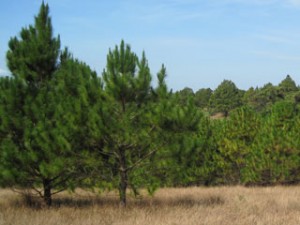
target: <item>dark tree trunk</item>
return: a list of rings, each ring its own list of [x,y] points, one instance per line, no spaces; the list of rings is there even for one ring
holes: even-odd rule
[[[125,207],[126,207],[127,201],[126,197],[126,193],[128,181],[128,177],[126,167],[127,166],[126,163],[125,151],[124,149],[120,149],[120,166],[119,170],[120,174],[119,189],[120,202],[120,206]]]
[[[226,119],[229,115],[229,114],[228,110],[225,110],[224,112],[224,116]]]
[[[51,181],[48,179],[44,179],[43,182],[44,194],[43,198],[45,199],[43,199],[46,206],[49,207],[51,206],[52,202],[51,187],[52,189],[51,185]]]

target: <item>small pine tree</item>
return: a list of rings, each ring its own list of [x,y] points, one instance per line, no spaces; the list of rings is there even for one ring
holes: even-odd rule
[[[209,101],[213,91],[209,88],[201,88],[203,89],[199,89],[195,94],[195,103],[197,107],[203,108],[207,108],[209,104]]]
[[[159,142],[155,141],[159,130],[157,123],[155,114],[156,104],[153,103],[154,95],[151,85],[151,76],[146,57],[143,52],[141,60],[132,52],[130,46],[125,44],[123,40],[119,46],[116,46],[114,50],[110,50],[107,57],[107,66],[103,73],[104,87],[104,101],[101,110],[101,121],[103,121],[103,126],[100,131],[103,144],[98,150],[99,155],[103,160],[111,176],[107,176],[107,182],[119,190],[120,202],[121,206],[126,206],[126,190],[130,187],[136,195],[138,192],[137,188],[144,185],[152,191],[149,170],[151,157],[158,151]],[[164,84],[164,77],[162,74],[160,78],[160,83]],[[146,180],[145,174],[149,175]]]
[[[281,81],[279,85],[278,86],[280,90],[286,93],[287,92],[291,92],[298,91],[298,89],[295,82],[290,76],[291,75],[287,75],[285,79]]]
[[[210,99],[210,108],[213,113],[216,112],[220,112],[224,113],[225,117],[227,117],[229,113],[229,111],[236,108],[241,105],[241,98],[242,96],[240,91],[233,82],[228,80],[224,80],[216,89],[213,93]]]

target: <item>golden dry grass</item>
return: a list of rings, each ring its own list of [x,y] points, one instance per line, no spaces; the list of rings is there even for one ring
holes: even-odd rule
[[[158,225],[174,225],[178,224],[183,225],[216,225],[214,224],[231,225],[300,225],[300,187],[295,186],[293,187],[267,187],[261,188],[255,187],[251,188],[239,187],[193,188],[185,188],[179,189],[171,188],[159,190],[153,198],[148,197],[144,197],[140,199],[130,199],[126,209],[119,208],[117,196],[112,194],[97,196],[80,191],[79,194],[69,194],[65,193],[55,198],[53,207],[49,209],[26,206],[18,195],[8,190],[0,190],[0,224],[7,225],[94,225],[102,224],[105,225],[141,225],[145,224]]]

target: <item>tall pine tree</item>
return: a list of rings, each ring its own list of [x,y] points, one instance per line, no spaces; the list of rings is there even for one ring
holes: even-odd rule
[[[79,179],[84,179],[84,174],[82,170],[83,164],[81,153],[82,148],[86,145],[85,137],[87,129],[86,124],[86,113],[90,103],[95,101],[96,93],[101,89],[101,85],[95,73],[86,65],[72,58],[68,51],[60,52],[60,43],[59,38],[53,38],[51,20],[49,16],[49,6],[42,3],[39,14],[35,18],[35,25],[22,29],[20,41],[17,37],[10,39],[7,55],[8,65],[14,77],[9,80],[5,95],[1,95],[0,101],[1,109],[1,122],[0,126],[1,140],[1,158],[3,167],[1,172],[4,179],[14,187],[27,188],[33,189],[43,198],[46,205],[50,206],[52,202],[52,195],[67,188],[74,188]]]

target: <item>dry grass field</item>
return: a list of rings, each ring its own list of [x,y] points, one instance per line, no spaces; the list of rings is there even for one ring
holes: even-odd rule
[[[147,197],[136,199],[130,199],[126,209],[119,208],[117,196],[111,193],[98,196],[80,191],[76,194],[72,194],[64,193],[55,197],[53,207],[49,209],[41,208],[37,205],[28,206],[24,203],[24,199],[15,193],[8,190],[0,190],[0,225],[7,225],[101,225],[141,225],[145,224],[158,225],[213,225],[217,224],[224,225],[300,225],[300,187],[295,186],[293,187],[265,187],[261,188],[229,187],[204,188],[160,189],[153,198]]]

